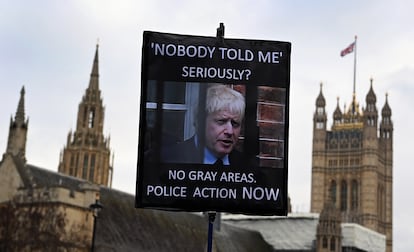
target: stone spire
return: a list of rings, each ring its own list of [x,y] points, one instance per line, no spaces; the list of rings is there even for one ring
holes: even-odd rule
[[[390,107],[388,103],[388,94],[386,94],[386,98],[385,103],[383,107],[381,112],[382,118],[380,125],[380,134],[381,138],[386,139],[392,139],[393,133],[393,123],[391,118],[392,112]]]
[[[376,131],[371,134],[377,134],[377,130],[378,112],[376,106],[376,101],[377,101],[375,93],[373,89],[373,80],[371,77],[370,82],[370,88],[366,96],[366,107],[363,114],[364,118],[364,122],[367,126],[375,128],[371,130],[375,131],[374,130]]]
[[[374,104],[375,106],[376,100],[376,96],[373,90],[373,78],[371,78],[370,81],[370,89],[366,97],[366,103],[369,104]]]
[[[326,125],[327,119],[325,108],[326,104],[326,101],[323,95],[322,90],[322,83],[320,83],[320,92],[315,102],[316,108],[314,115],[314,130],[322,130],[326,129]]]
[[[20,97],[15,117],[10,119],[10,123],[8,141],[6,153],[15,156],[22,158],[22,160],[26,161],[25,155],[26,139],[27,138],[28,122],[25,117],[24,103],[24,99],[25,91],[24,86],[23,86],[20,93]]]
[[[24,123],[25,118],[24,99],[25,91],[24,86],[23,86],[20,92],[20,97],[17,109],[15,116],[15,122],[21,125]]]
[[[392,113],[391,109],[388,103],[388,92],[386,95],[386,100],[384,105],[382,109],[382,117],[385,118],[390,118],[392,114]]]
[[[339,104],[339,97],[337,97],[337,106],[335,110],[333,115],[334,125],[342,123],[342,114]]]
[[[110,161],[111,155],[111,151],[109,147],[109,138],[106,138],[103,133],[104,118],[105,110],[101,96],[101,92],[99,88],[99,71],[98,50],[99,46],[97,44],[95,53],[89,85],[86,90],[78,107],[77,124],[75,132],[70,131],[67,138],[67,143],[61,155],[58,171],[62,173],[87,180],[100,185],[111,187],[113,169]]]
[[[99,44],[97,44],[93,63],[92,69],[90,77],[90,81],[88,89],[97,90],[99,89],[99,54],[98,50],[99,48]]]
[[[322,88],[323,84],[321,83],[320,83],[320,92],[316,100],[316,106],[319,107],[325,107],[326,105],[326,101],[322,92]]]

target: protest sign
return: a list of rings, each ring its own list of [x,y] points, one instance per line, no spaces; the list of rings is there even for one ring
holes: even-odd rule
[[[288,134],[290,69],[290,54],[291,46],[289,42],[235,39],[181,35],[152,32],[144,32],[143,41],[140,120],[136,198],[136,207],[192,211],[215,211],[250,214],[270,214],[287,215]]]

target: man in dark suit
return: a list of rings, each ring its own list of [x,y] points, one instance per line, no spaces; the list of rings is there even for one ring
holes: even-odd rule
[[[162,162],[173,163],[190,163],[213,164],[217,162],[227,165],[238,165],[242,163],[243,157],[241,153],[235,149],[240,134],[242,121],[244,116],[245,106],[245,101],[242,94],[224,85],[214,85],[207,89],[205,110],[206,114],[205,123],[205,127],[201,127],[205,132],[198,127],[198,134],[182,142],[163,149],[161,155]]]

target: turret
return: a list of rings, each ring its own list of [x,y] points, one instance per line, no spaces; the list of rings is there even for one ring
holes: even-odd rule
[[[380,126],[380,138],[383,139],[388,139],[392,141],[393,129],[393,124],[391,118],[391,113],[392,115],[391,109],[388,103],[388,93],[386,96],[386,100],[383,108],[382,109],[382,118]]]
[[[328,252],[333,251],[337,252],[341,251],[342,242],[341,237],[341,215],[340,211],[336,209],[335,204],[329,199],[325,203],[319,217],[319,222],[317,228],[316,252]]]
[[[366,96],[366,107],[364,111],[364,125],[368,127],[372,127],[377,128],[378,112],[376,106],[376,96],[373,90],[373,80],[371,77],[370,84],[370,88],[368,93]]]
[[[326,145],[327,129],[326,131],[327,116],[326,109],[325,111],[326,102],[322,92],[322,82],[320,85],[320,92],[316,100],[316,107],[313,119],[314,123],[313,132],[313,140],[312,163],[312,185],[318,185],[318,187],[312,187],[312,199],[318,199],[311,202],[311,211],[319,211],[323,206],[323,182],[325,178],[323,172],[323,168],[326,162],[326,157],[324,154],[324,152]]]
[[[382,191],[383,195],[382,194],[385,203],[385,207],[379,214],[379,218],[383,221],[388,224],[385,230],[387,237],[387,247],[392,247],[392,220],[393,212],[392,203],[393,187],[392,183],[393,179],[393,123],[391,118],[392,112],[390,107],[388,103],[388,93],[386,96],[386,100],[381,112],[382,117],[380,125],[380,145],[382,151],[383,161],[385,172],[385,186]]]
[[[337,99],[337,106],[334,112],[333,117],[333,128],[336,124],[337,125],[341,124],[343,120],[343,116],[341,110],[339,106],[339,96]]]
[[[326,129],[327,116],[325,110],[326,102],[322,92],[322,82],[320,85],[320,92],[316,100],[316,109],[314,115],[314,130],[321,130],[325,131]]]

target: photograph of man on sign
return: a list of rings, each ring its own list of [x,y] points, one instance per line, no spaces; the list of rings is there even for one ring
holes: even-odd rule
[[[172,163],[194,163],[205,164],[228,165],[239,165],[245,162],[242,153],[236,149],[239,138],[241,132],[245,109],[245,99],[243,95],[237,91],[225,85],[219,84],[215,84],[207,88],[205,102],[205,111],[199,111],[198,117],[200,120],[196,121],[196,134],[190,138],[182,142],[168,146],[163,148],[161,158],[163,162]]]

